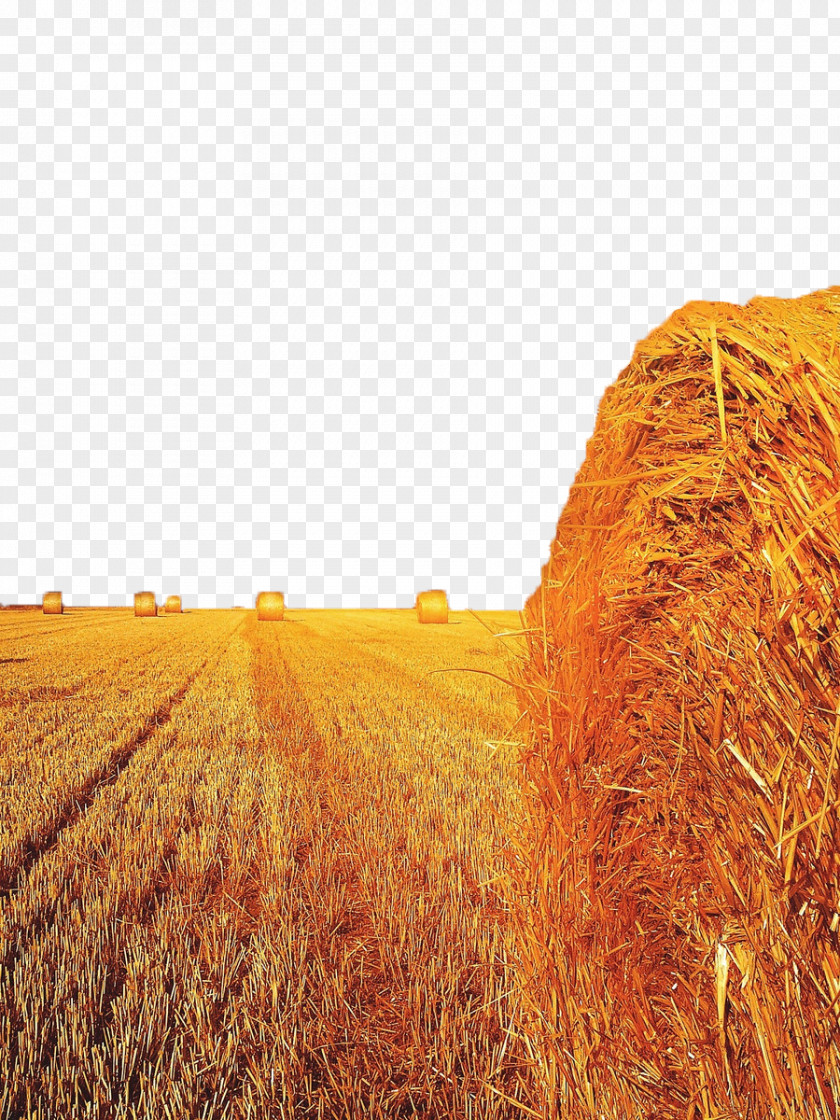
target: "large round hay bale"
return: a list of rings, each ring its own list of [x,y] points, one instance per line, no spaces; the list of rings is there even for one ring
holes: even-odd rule
[[[181,597],[177,595],[172,595],[167,597],[164,606],[165,613],[182,613],[182,604]]]
[[[143,591],[134,595],[134,613],[136,617],[157,617],[157,607],[154,592]]]
[[[54,615],[63,613],[63,606],[62,593],[59,591],[51,591],[43,594],[42,609],[44,614]]]
[[[262,592],[257,595],[256,601],[257,619],[263,621],[282,621],[284,616],[284,594],[279,592]]]
[[[418,594],[416,604],[418,619],[419,623],[447,623],[449,610],[446,592],[442,590],[429,590]]]
[[[745,306],[691,302],[636,346],[632,361],[604,395],[587,453],[560,519],[539,590],[528,600],[529,651],[521,667],[519,696],[530,717],[532,744],[525,760],[533,829],[517,864],[530,893],[520,912],[520,942],[529,981],[525,990],[553,1107],[563,1116],[675,1119],[835,1116],[840,1108],[840,821],[840,287],[796,299],[755,298]]]

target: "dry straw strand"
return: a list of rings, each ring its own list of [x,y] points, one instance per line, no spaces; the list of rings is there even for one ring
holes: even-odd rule
[[[586,457],[561,515],[540,586],[525,606],[528,652],[519,665],[518,692],[532,727],[523,767],[533,830],[515,865],[524,888],[518,921],[521,954],[528,977],[523,1016],[542,1064],[547,1096],[560,1115],[654,1120],[837,1116],[840,1109],[837,912],[840,895],[840,782],[837,741],[840,668],[840,515],[838,511],[840,363],[840,286],[790,300],[757,297],[745,305],[690,302],[637,345],[631,361],[604,395]]]
[[[418,594],[416,604],[418,619],[419,623],[434,623],[439,624],[448,622],[449,609],[446,592],[442,590],[429,590]]]
[[[144,591],[134,594],[134,611],[135,617],[157,617],[157,606],[154,592]]]
[[[256,600],[257,619],[261,621],[283,621],[285,606],[283,593],[279,592],[268,591],[258,593]]]
[[[62,593],[59,591],[51,591],[43,594],[42,608],[43,614],[54,615],[63,613],[63,604]]]

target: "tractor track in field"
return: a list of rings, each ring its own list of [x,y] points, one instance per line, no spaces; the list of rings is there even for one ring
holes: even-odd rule
[[[32,703],[53,702],[72,698],[78,694],[86,681],[62,687],[53,685],[28,687],[15,690],[4,695],[0,695],[0,707],[15,707]]]
[[[349,1069],[358,1088],[353,1115],[375,1117],[464,1115],[463,1104],[455,1105],[470,1085],[483,1093],[466,1050],[450,1072],[428,1067],[425,1055],[435,1050],[436,1010],[427,1015],[418,1002],[417,977],[425,974],[416,948],[407,947],[394,934],[386,917],[389,874],[378,871],[378,855],[390,841],[370,837],[371,847],[359,845],[357,830],[359,770],[353,738],[357,728],[367,737],[380,734],[361,702],[342,693],[343,703],[334,711],[310,701],[292,650],[286,650],[281,627],[262,629],[255,622],[248,636],[255,650],[252,668],[257,709],[269,750],[279,752],[301,786],[296,795],[321,812],[294,829],[292,853],[296,866],[289,888],[298,894],[312,932],[307,965],[313,977],[338,969],[342,977],[342,998],[329,1032],[308,1054],[300,1078],[308,1084],[307,1095],[290,1101],[293,1115],[304,1114],[314,1095],[332,1093],[332,1069]],[[427,865],[410,859],[401,873],[409,877],[411,895],[424,904],[421,918],[433,946],[438,913]],[[473,988],[496,963],[477,950],[456,957],[456,1000],[472,1001]],[[364,665],[377,678],[398,677],[394,692],[411,694],[420,682],[410,669],[394,673],[394,662],[374,654]],[[517,1057],[495,1067],[493,1082],[509,1092],[514,1111],[497,1114],[517,1116],[518,1079],[526,1068]],[[449,863],[459,864],[472,907],[482,904],[488,929],[504,920],[495,907],[484,906],[470,866],[454,851]],[[469,1024],[493,1047],[501,1046],[501,1028],[485,1005],[471,1005]],[[444,703],[455,710],[455,722],[474,723],[474,709],[448,695]],[[325,923],[323,891],[339,889],[342,902]],[[323,681],[329,691],[329,652],[324,651]],[[327,864],[311,865],[317,850],[329,852]],[[439,1010],[441,994],[429,991],[425,998]],[[444,699],[428,688],[423,689],[432,705]],[[396,795],[405,796],[398,775],[394,775]],[[303,625],[295,635],[308,641]],[[398,836],[394,852],[404,851]],[[414,807],[406,804],[405,814],[414,815]],[[311,644],[314,659],[321,644]],[[459,1015],[469,1005],[458,1003]]]
[[[161,855],[161,866],[165,873],[156,877],[147,890],[137,899],[136,916],[132,923],[134,927],[146,925],[153,920],[157,907],[170,889],[171,876],[167,865],[177,851],[179,841],[194,830],[199,824],[193,809],[187,820]],[[124,993],[127,979],[127,968],[121,953],[114,962],[110,962],[102,997],[98,1010],[91,1044],[95,1046],[105,1043],[108,1029],[114,1020],[114,1006]],[[0,960],[0,974],[11,973],[26,950],[39,935],[52,926],[55,919],[53,910],[48,914],[42,911],[37,920],[22,931],[15,945]],[[6,1112],[0,1112],[0,1120],[29,1120],[30,1114],[26,1107],[23,1088],[9,1101]],[[45,1026],[54,1039],[55,1021],[54,1016]],[[14,1059],[18,1056],[17,1048],[13,1042],[11,1049]],[[21,1026],[18,1015],[14,1015],[17,1030]]]
[[[326,742],[316,725],[308,702],[292,666],[268,633],[252,630],[248,637],[254,647],[253,676],[255,693],[266,749],[280,750],[321,810],[321,826],[335,851],[353,852],[352,822],[339,809],[334,789],[350,779],[330,761]],[[354,945],[354,961],[365,960],[363,971],[350,974],[349,1002],[358,1001],[360,1014],[346,1025],[355,1034],[360,1053],[382,1052],[382,1068],[388,1067],[387,1054],[396,1047],[404,1026],[400,1011],[402,993],[400,979],[387,970],[378,951],[380,938],[373,925],[369,905],[361,897],[359,870],[351,859],[339,858],[333,871],[343,880],[346,901],[339,924],[328,933],[315,933],[315,952],[325,960],[340,957],[343,947]],[[309,1056],[305,1078],[311,1085],[328,1084],[331,1043]],[[294,859],[300,876],[311,859],[311,837],[302,836],[295,846]],[[386,990],[396,997],[392,1005],[381,997]],[[336,1041],[336,1050],[343,1052],[349,1043]],[[318,914],[312,913],[313,929],[319,928]],[[282,690],[277,688],[277,679],[283,682]],[[339,728],[338,744],[344,740]]]
[[[100,791],[114,784],[133,757],[159,730],[170,722],[174,711],[183,701],[198,672],[191,674],[174,692],[145,719],[140,729],[125,743],[110,755],[103,765],[93,772],[75,794],[60,807],[46,831],[30,838],[25,843],[22,857],[12,871],[6,873],[5,881],[0,887],[0,902],[17,891],[28,874],[39,861],[57,846],[63,832],[74,825],[92,804]]]
[[[210,652],[198,668],[189,673],[181,685],[143,721],[141,727],[98,768],[89,776],[87,781],[59,808],[47,830],[25,841],[22,857],[14,868],[7,871],[0,885],[0,903],[21,888],[24,880],[39,861],[56,847],[63,833],[74,825],[89,808],[102,790],[115,784],[140,749],[171,721],[174,713],[186,697],[192,685],[212,660],[216,665],[242,624],[241,622],[232,633]]]
[[[103,607],[85,608],[65,606],[61,615],[44,615],[40,605],[32,608],[18,609],[4,608],[0,609],[0,631],[7,630],[17,625],[29,624],[36,620],[56,621],[60,619],[72,619],[77,621],[85,618],[100,617],[118,614],[129,614],[132,610],[131,606],[117,607]]]
[[[11,624],[0,626],[0,643],[11,643],[19,640],[36,637],[46,638],[54,636],[63,636],[71,632],[109,622],[117,622],[124,618],[133,617],[126,615],[122,609],[119,615],[114,614],[102,615],[87,618],[69,619],[58,623],[59,618],[65,616],[47,616],[50,622],[56,621],[55,625],[40,625],[33,629],[24,631],[18,630]]]
[[[423,689],[426,693],[426,698],[434,702],[435,698],[445,696],[447,708],[457,715],[463,729],[467,730],[474,726],[476,717],[475,705],[447,689],[436,690],[430,681],[430,672],[422,673],[408,668],[396,658],[371,648],[365,643],[364,665],[369,667],[374,661],[381,666],[383,671],[381,677],[392,682],[400,682],[399,689],[395,688],[396,692],[408,693],[412,689]],[[476,672],[483,673],[483,666],[473,666],[454,665],[442,666],[432,672],[445,672],[451,676],[459,672],[469,673]],[[357,706],[351,702],[348,708],[361,727],[367,731],[371,730]],[[513,721],[512,717],[505,725],[505,733]],[[338,733],[343,739],[344,731],[339,729]]]
[[[321,827],[333,850],[347,854],[337,859],[332,874],[339,879],[345,892],[341,916],[329,931],[322,924],[318,900],[310,894],[303,904],[309,910],[314,937],[310,954],[322,962],[321,969],[348,968],[342,956],[354,961],[344,978],[347,985],[343,1003],[348,1012],[334,1041],[328,1038],[307,1057],[303,1079],[309,1088],[294,1099],[293,1109],[305,1109],[309,1094],[330,1090],[332,1065],[340,1061],[349,1047],[356,1052],[360,1075],[369,1079],[374,1068],[389,1079],[404,1041],[405,1023],[402,1012],[408,1002],[405,980],[384,964],[380,936],[373,923],[370,904],[361,896],[360,870],[350,854],[353,850],[352,824],[336,808],[322,777],[330,770],[324,739],[313,723],[308,704],[295,677],[290,673],[285,677],[286,700],[290,698],[296,736],[300,735],[305,754],[316,766],[311,791],[321,813]],[[315,837],[303,835],[295,844],[294,857],[298,876],[308,875]],[[370,1098],[359,1099],[360,1107],[379,1117],[380,1113],[373,1103],[378,1086],[369,1085]],[[341,782],[340,775],[333,773],[333,781]],[[401,1107],[394,1115],[405,1114]]]
[[[348,1051],[355,1053],[354,1068],[362,1086],[358,1114],[372,1117],[433,1115],[426,1110],[425,1093],[415,1086],[417,1055],[425,1048],[417,1042],[410,1023],[413,984],[411,963],[383,928],[364,883],[372,872],[364,855],[358,855],[354,826],[353,796],[342,797],[342,790],[353,786],[352,746],[341,723],[332,716],[319,731],[303,685],[276,638],[276,633],[252,631],[255,654],[252,668],[258,713],[268,748],[279,751],[302,783],[301,795],[320,808],[320,820],[295,838],[293,857],[303,884],[297,887],[314,932],[310,952],[325,969],[340,968],[344,977],[344,1006],[334,1039],[327,1038],[306,1057],[306,1072],[299,1075],[309,1086],[308,1093],[330,1090],[332,1065],[346,1063]],[[329,870],[344,895],[341,909],[327,929],[319,909],[321,900],[305,886],[315,846],[323,845],[337,855]],[[436,1072],[435,1087],[443,1110],[439,1115],[450,1115],[450,1098],[460,1079],[468,1080],[472,1074],[464,1067],[453,1078]],[[346,712],[363,730],[368,723],[352,701]],[[384,1094],[396,1094],[383,1115]],[[418,895],[426,896],[425,881],[417,880]],[[415,1049],[412,1059],[405,1060],[406,1044]],[[321,867],[313,869],[316,883],[325,872]],[[291,1107],[303,1109],[307,1101],[302,1097]]]
[[[219,643],[173,693],[147,717],[139,731],[118,751],[113,754],[97,780],[86,785],[84,795],[67,802],[47,835],[42,837],[39,845],[33,844],[27,858],[16,870],[13,883],[0,890],[0,904],[23,885],[24,880],[38,862],[58,845],[64,832],[75,824],[91,806],[101,790],[113,785],[141,748],[169,724],[194,683],[210,666],[212,671],[219,663],[245,622],[245,618]],[[144,926],[152,920],[159,904],[171,888],[171,869],[168,864],[177,851],[180,840],[200,825],[195,806],[191,804],[187,817],[162,854],[159,866],[163,874],[156,874],[137,900],[133,926]],[[53,899],[49,905],[41,907],[34,920],[19,932],[15,941],[0,958],[0,973],[9,974],[34,940],[54,925],[59,899]],[[114,1006],[124,992],[127,974],[124,960],[118,959],[109,972],[104,996],[98,1011],[93,1044],[104,1042],[109,1024],[113,1022]],[[24,1120],[28,1115],[21,1090],[15,1099],[9,1102],[9,1111],[3,1113],[2,1120]],[[207,881],[207,890],[212,892],[222,871],[216,866]]]
[[[32,703],[56,702],[75,697],[97,679],[116,680],[120,672],[129,666],[133,666],[147,657],[145,653],[135,651],[118,655],[108,666],[89,670],[81,674],[72,684],[26,685],[0,693],[0,708],[26,707]],[[177,634],[170,634],[155,647],[156,655],[164,652],[180,638]],[[7,663],[27,663],[32,658],[8,658],[0,660],[0,665]],[[124,695],[124,690],[120,687],[119,691]]]

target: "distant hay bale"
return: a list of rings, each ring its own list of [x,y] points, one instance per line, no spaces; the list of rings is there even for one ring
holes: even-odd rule
[[[671,1120],[835,1116],[840,1105],[840,951],[840,737],[840,286],[796,299],[755,298],[745,305],[691,302],[637,345],[630,364],[603,396],[592,438],[560,519],[540,587],[525,606],[530,648],[520,667],[519,698],[530,719],[530,745],[524,761],[532,830],[516,864],[524,884],[518,935],[528,978],[524,991],[553,1109],[562,1116]]]
[[[144,592],[136,593],[134,597],[134,611],[135,617],[157,617],[157,606],[154,593],[146,591]]]
[[[442,590],[429,590],[418,594],[416,601],[417,616],[420,623],[447,623],[449,610],[446,592]]]
[[[62,593],[59,591],[51,591],[43,594],[42,609],[44,614],[54,615],[63,613],[63,606]]]
[[[182,613],[182,604],[181,597],[177,595],[170,595],[165,602],[164,609],[166,613]]]
[[[279,592],[262,592],[257,595],[256,603],[257,619],[263,621],[282,621],[284,617],[284,594]]]

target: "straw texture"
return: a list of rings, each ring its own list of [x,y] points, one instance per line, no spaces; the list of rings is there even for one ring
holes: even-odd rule
[[[256,603],[257,615],[258,620],[269,621],[282,621],[284,617],[284,594],[279,592],[262,592],[257,595]]]
[[[43,598],[42,607],[43,614],[63,614],[63,606],[62,593],[58,591],[51,591],[44,594]]]
[[[157,617],[157,606],[154,593],[146,591],[142,592],[136,593],[134,597],[134,613],[136,617]]]
[[[840,287],[792,300],[756,298],[745,305],[691,302],[637,345],[631,363],[605,393],[587,453],[560,519],[540,587],[526,605],[529,652],[521,664],[518,691],[533,732],[525,759],[532,830],[515,864],[529,891],[518,916],[533,1034],[538,1038],[548,1096],[561,1117],[668,1120],[835,1117],[840,1103],[840,912],[840,337]]]
[[[446,592],[442,590],[428,590],[417,595],[416,606],[419,623],[447,623],[449,610]]]
[[[181,596],[174,595],[167,597],[164,607],[166,613],[182,613],[182,607]]]

